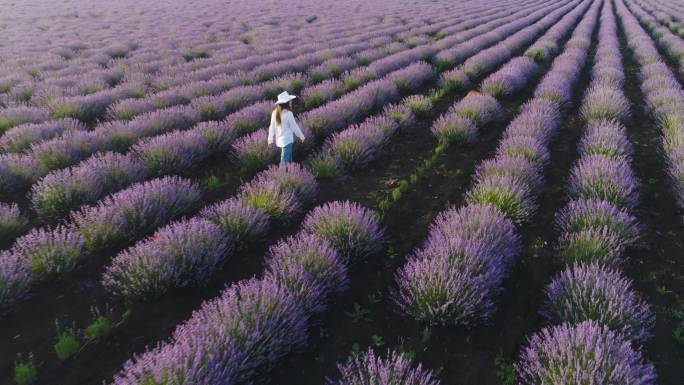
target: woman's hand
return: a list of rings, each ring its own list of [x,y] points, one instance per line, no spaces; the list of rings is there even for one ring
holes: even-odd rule
[[[267,149],[270,150],[273,148],[273,144],[271,143],[270,142],[267,146]]]

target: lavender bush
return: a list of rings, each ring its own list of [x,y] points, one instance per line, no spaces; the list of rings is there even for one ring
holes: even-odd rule
[[[209,283],[213,274],[231,253],[231,243],[218,226],[206,219],[190,219],[163,227],[151,237],[118,254],[106,269],[102,279],[104,287],[109,291],[122,296],[150,301],[157,299],[171,289],[191,286],[202,287]]]
[[[656,385],[656,374],[653,365],[645,363],[641,352],[631,347],[630,342],[607,328],[593,321],[587,321],[573,326],[565,324],[544,329],[532,337],[515,366],[520,384],[571,383],[569,384],[598,383],[642,385]]]
[[[269,249],[266,267],[265,279],[269,279],[288,289],[309,315],[321,312],[326,309],[326,300],[332,295],[343,291],[348,284],[348,276],[347,267],[330,243],[312,234],[301,233],[281,241]]]
[[[200,213],[200,217],[204,218],[218,225],[225,235],[229,237],[235,243],[239,246],[249,242],[253,242],[263,236],[270,226],[270,220],[267,214],[264,210],[250,206],[243,200],[232,197],[226,200],[204,208]]]
[[[557,275],[545,290],[547,299],[542,314],[550,321],[555,324],[565,323],[576,324],[589,320],[595,321],[626,337],[639,343],[645,342],[650,336],[655,323],[655,316],[648,306],[638,295],[632,287],[631,281],[621,275],[618,271],[595,264],[574,265]]]
[[[345,364],[338,364],[338,369],[340,373],[340,379],[336,381],[330,379],[326,379],[326,385],[352,385],[363,384],[386,385],[439,385],[440,383],[431,371],[423,369],[420,364],[414,367],[411,359],[400,353],[393,351],[388,351],[385,358],[378,356],[370,349],[359,356],[351,356]]]
[[[7,204],[0,202],[0,244],[5,243],[12,240],[25,231],[29,222],[21,213],[19,207],[16,203],[11,204]]]
[[[354,202],[346,201],[335,201],[317,207],[307,214],[303,224],[304,231],[314,234],[329,242],[341,257],[352,264],[361,262],[371,255],[378,252],[383,246],[383,230],[373,212]]]

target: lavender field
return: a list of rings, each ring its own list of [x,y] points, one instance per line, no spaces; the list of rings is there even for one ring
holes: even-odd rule
[[[684,4],[676,0],[331,0],[255,1],[0,0],[0,384],[215,385],[241,384],[344,385],[684,385]],[[267,143],[274,104],[284,90],[297,96],[291,109],[305,139],[294,145],[294,162],[282,166],[280,149]]]

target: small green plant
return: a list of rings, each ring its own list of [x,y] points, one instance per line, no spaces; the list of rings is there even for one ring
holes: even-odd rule
[[[319,332],[319,337],[324,339],[329,337],[329,333],[327,328],[323,327],[320,327]]]
[[[30,385],[35,383],[37,379],[37,367],[33,361],[33,357],[32,354],[29,354],[28,361],[24,362],[15,362],[14,375],[14,380],[17,385]]]
[[[363,351],[362,353],[359,343],[355,343],[352,345],[351,354],[353,357],[358,358],[362,355]]]
[[[668,289],[665,285],[660,285],[656,287],[657,292],[661,295],[667,295],[672,293],[672,290]]]
[[[391,204],[390,200],[385,198],[385,199],[380,200],[378,203],[378,209],[381,211],[385,211],[389,209],[391,205]]]
[[[60,326],[58,321],[55,321],[57,332],[57,337],[56,342],[53,347],[57,356],[60,361],[63,361],[67,359],[77,353],[80,348],[80,343],[73,330],[62,330]]]
[[[514,369],[512,364],[506,361],[500,352],[495,358],[494,362],[496,375],[502,385],[514,385],[516,378]]]
[[[376,304],[382,301],[382,292],[378,290],[372,293],[368,294],[367,299],[368,297],[368,302],[371,304]]]
[[[367,316],[372,312],[368,309],[364,308],[360,305],[358,303],[354,303],[353,311],[345,311],[345,314],[352,319],[352,323],[356,323],[360,321],[371,322],[373,321]]]
[[[94,340],[99,341],[103,340],[110,335],[114,326],[111,319],[104,315],[99,315],[85,330],[85,336],[90,340]]]
[[[684,347],[684,309],[675,309],[671,311],[671,312],[674,319],[678,322],[673,331],[673,337],[678,343]]]
[[[419,177],[418,173],[414,172],[415,173],[410,174],[409,179],[409,183],[411,184],[415,184],[418,182],[419,178]]]
[[[207,190],[212,191],[217,189],[221,186],[221,182],[219,178],[215,175],[211,175],[204,181],[204,185]]]
[[[401,189],[398,186],[397,188],[393,189],[391,193],[392,198],[395,202],[401,199],[402,193]]]
[[[372,337],[371,335],[371,344],[375,347],[381,347],[385,345],[385,343],[382,337],[377,335],[373,335]]]

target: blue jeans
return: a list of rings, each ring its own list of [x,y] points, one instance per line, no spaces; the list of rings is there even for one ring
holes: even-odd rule
[[[293,152],[293,144],[295,143],[291,143],[281,148],[281,156],[280,165],[286,165],[292,162]]]

